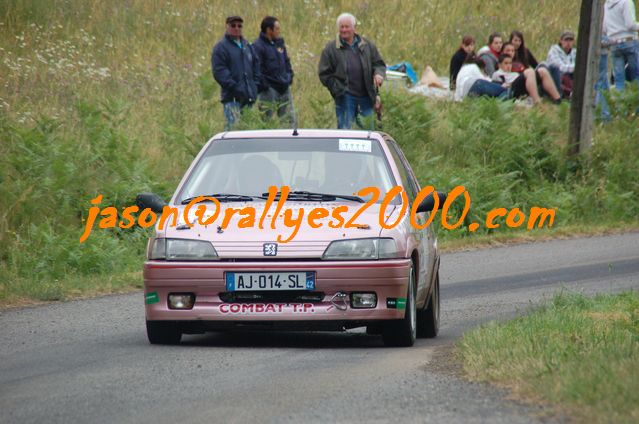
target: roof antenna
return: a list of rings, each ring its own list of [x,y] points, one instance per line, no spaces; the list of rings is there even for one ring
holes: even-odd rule
[[[293,126],[294,130],[293,131],[292,136],[298,136],[299,134],[297,130],[298,125],[297,116],[295,105],[296,104],[291,104],[291,110],[293,121]]]

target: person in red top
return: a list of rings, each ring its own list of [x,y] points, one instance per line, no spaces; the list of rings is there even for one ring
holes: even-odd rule
[[[486,73],[491,76],[497,68],[499,55],[501,54],[502,50],[503,40],[500,34],[495,32],[490,35],[488,41],[488,45],[481,48],[478,52],[478,59],[481,59],[485,64]]]

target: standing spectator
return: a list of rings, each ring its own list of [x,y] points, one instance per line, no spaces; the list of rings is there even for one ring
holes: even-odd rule
[[[490,34],[488,41],[488,45],[481,48],[478,52],[478,58],[484,62],[487,75],[492,75],[498,67],[498,58],[501,53],[503,44],[503,40],[500,34],[496,32]]]
[[[222,39],[214,46],[212,53],[212,71],[215,79],[221,87],[221,101],[224,107],[224,114],[226,121],[225,129],[229,130],[238,119],[242,108],[251,107],[256,100],[261,77],[259,62],[252,47],[242,35],[243,19],[239,16],[229,16],[226,20],[226,32]]]
[[[466,35],[462,38],[461,44],[459,48],[452,57],[450,63],[450,72],[449,70],[450,79],[449,86],[450,90],[454,90],[457,76],[466,59],[468,55],[474,52],[475,46],[475,40],[472,36]]]
[[[271,117],[276,109],[278,117],[287,116],[291,126],[295,128],[295,117],[290,86],[293,80],[293,73],[289,58],[284,41],[281,37],[281,26],[279,21],[276,17],[268,16],[261,21],[261,32],[252,45],[259,60],[262,79],[258,100],[264,104],[267,117]]]
[[[636,14],[633,0],[606,0],[604,10],[603,33],[609,40],[615,86],[619,90],[623,90],[625,84],[626,76],[629,81],[634,81],[639,78],[638,59],[639,42],[637,40],[637,31],[639,31],[639,24],[636,20]]]
[[[344,13],[337,18],[337,28],[339,32],[335,40],[328,41],[322,53],[319,64],[319,77],[321,82],[330,92],[335,101],[338,128],[350,129],[353,123],[360,114],[364,117],[370,117],[370,123],[368,127],[372,129],[374,122],[372,118],[373,106],[376,100],[376,92],[383,82],[386,66],[376,47],[373,43],[356,33],[356,19],[352,14]]]
[[[509,41],[514,47],[515,51],[515,55],[513,59],[513,72],[520,72],[529,67],[536,68],[539,64],[535,57],[525,45],[523,33],[517,30],[511,32]]]
[[[555,73],[555,80],[559,79],[561,90],[564,97],[569,98],[572,93],[573,76],[576,62],[576,49],[573,48],[575,39],[575,34],[571,31],[565,31],[561,34],[559,43],[552,46],[549,50],[546,61],[551,71]]]
[[[607,93],[609,89],[608,70],[608,62],[610,43],[606,35],[602,35],[599,65],[598,76],[596,83],[595,82],[596,98],[595,103],[598,108],[600,105],[600,119],[603,123],[611,120],[611,112],[606,97],[605,93]]]

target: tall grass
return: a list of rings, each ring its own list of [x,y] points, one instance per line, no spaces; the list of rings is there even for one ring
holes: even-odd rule
[[[559,295],[538,311],[505,323],[491,323],[466,334],[458,346],[466,371],[471,378],[505,385],[513,389],[519,396],[532,397],[556,405],[580,422],[629,422],[639,421],[639,296],[635,291],[618,295],[601,295],[591,299],[582,295]]]
[[[210,73],[210,50],[223,33],[225,16],[239,13],[245,18],[245,37],[256,38],[261,17],[270,14],[280,17],[295,73],[293,93],[301,128],[328,128],[336,125],[332,99],[319,83],[316,72],[319,55],[325,43],[334,36],[335,17],[345,10],[358,16],[361,32],[375,41],[388,64],[408,59],[420,70],[428,63],[443,75],[463,33],[475,35],[479,44],[493,31],[523,30],[529,47],[541,58],[564,27],[576,28],[578,1],[416,1],[358,2],[307,0],[283,1],[146,1],[8,0],[0,3],[0,277],[0,300],[12,296],[38,297],[37,290],[25,288],[85,275],[101,276],[138,269],[147,232],[139,230],[98,231],[81,246],[77,241],[90,199],[103,193],[103,204],[129,205],[138,191],[156,191],[167,198],[206,139],[224,128],[218,88]],[[474,199],[468,223],[495,207],[558,206],[557,225],[629,221],[637,216],[639,187],[631,175],[639,175],[636,120],[621,108],[616,121],[595,133],[595,144],[590,161],[566,161],[565,149],[568,108],[549,106],[533,110],[518,110],[511,104],[484,100],[451,105],[387,89],[382,92],[385,104],[384,128],[403,146],[421,181],[444,190],[458,184],[466,185]],[[263,122],[254,110],[242,123],[242,128],[273,127],[278,122]],[[439,233],[445,239],[468,237],[471,233],[463,231]]]

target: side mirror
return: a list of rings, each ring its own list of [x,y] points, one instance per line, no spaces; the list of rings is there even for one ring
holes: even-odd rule
[[[433,193],[425,198],[420,204],[417,209],[416,213],[424,212],[428,212],[432,211],[435,205],[435,199]],[[439,199],[439,206],[441,206],[445,201],[447,197],[447,193],[437,191],[436,194]]]
[[[142,210],[148,208],[150,208],[153,212],[160,213],[163,211],[163,207],[168,204],[158,195],[154,193],[141,193],[136,196],[135,204]]]

